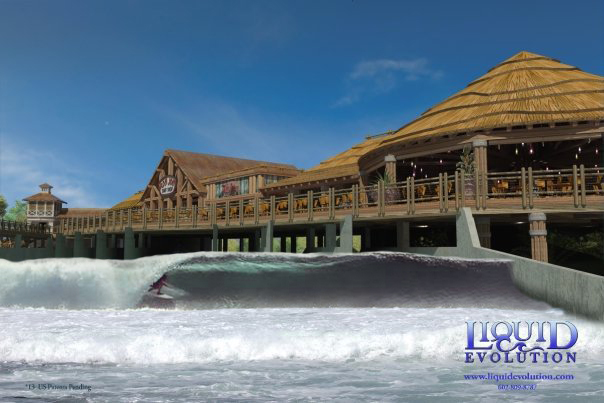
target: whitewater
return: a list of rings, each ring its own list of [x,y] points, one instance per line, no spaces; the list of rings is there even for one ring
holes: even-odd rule
[[[300,400],[371,401],[601,401],[604,394],[604,325],[569,314],[524,296],[512,285],[508,262],[434,258],[398,253],[378,253],[347,255],[318,255],[194,253],[151,257],[130,261],[75,259],[36,260],[16,263],[0,260],[0,401],[79,401],[105,402],[160,401],[185,402],[215,400],[276,401]],[[465,364],[466,325],[465,321],[573,321],[579,332],[576,365]],[[494,381],[464,380],[466,374],[525,372],[575,375],[573,380],[542,380],[535,391],[500,391]],[[166,272],[170,286],[165,292],[174,297],[174,309],[153,309],[139,305],[150,284]],[[51,385],[41,390],[30,385]]]

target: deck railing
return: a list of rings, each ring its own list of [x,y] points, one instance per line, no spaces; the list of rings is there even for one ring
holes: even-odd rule
[[[365,187],[356,184],[346,188],[333,188],[323,191],[262,198],[258,196],[245,200],[212,201],[203,206],[149,209],[143,207],[108,211],[99,216],[62,219],[58,228],[59,232],[67,234],[78,232],[91,233],[100,230],[108,232],[118,232],[129,226],[136,230],[167,230],[208,228],[215,224],[222,226],[256,225],[272,220],[276,222],[306,222],[332,220],[348,215],[358,218],[452,213],[464,207],[482,210],[513,212],[534,209],[546,210],[559,209],[583,209],[604,210],[604,176],[598,168],[586,168],[582,166],[558,170],[541,170],[523,169],[519,171],[479,173],[468,174],[458,171],[453,174],[441,173],[438,177],[418,179],[410,177],[404,181],[393,183],[379,182]]]
[[[50,228],[39,224],[6,220],[1,219],[0,222],[0,235],[9,234],[50,234]]]

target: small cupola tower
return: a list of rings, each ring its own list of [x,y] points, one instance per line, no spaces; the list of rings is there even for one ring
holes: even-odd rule
[[[53,228],[57,220],[56,216],[61,212],[63,205],[67,203],[52,194],[52,188],[54,187],[47,183],[44,183],[40,185],[39,184],[40,192],[38,193],[23,199],[23,200],[27,202],[27,222],[34,224],[40,224]]]

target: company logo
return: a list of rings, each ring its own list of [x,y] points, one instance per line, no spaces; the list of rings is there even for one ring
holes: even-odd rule
[[[161,196],[166,197],[167,197],[175,193],[176,189],[177,181],[175,177],[170,175],[171,176],[165,176],[159,180],[159,189]]]
[[[485,362],[500,363],[562,363],[576,362],[576,353],[570,349],[577,343],[578,335],[576,327],[570,322],[566,321],[562,322],[495,322],[491,323],[486,322],[467,321],[467,345],[465,351],[465,363],[481,363]]]

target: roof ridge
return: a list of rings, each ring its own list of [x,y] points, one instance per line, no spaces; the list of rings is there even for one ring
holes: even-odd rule
[[[530,67],[523,67],[502,72],[491,75],[485,75],[469,83],[466,87],[466,89],[478,83],[503,75],[514,73],[519,71],[534,70],[540,70],[563,71],[583,71],[577,67],[573,66],[569,67],[551,67],[535,66]]]
[[[246,161],[252,162],[256,162],[260,164],[282,165],[287,166],[292,166],[294,165],[283,163],[279,163],[261,160],[237,157],[227,156],[207,153],[203,153],[191,151],[171,149],[166,149],[163,153],[172,153],[174,152],[179,153],[183,153],[199,155],[208,157],[226,159]]]
[[[523,59],[515,59],[511,58],[496,65],[488,70],[487,73],[505,65],[517,63],[522,63],[537,60],[547,60],[562,64],[560,60],[556,59],[550,57],[537,55],[536,57],[527,58]]]

